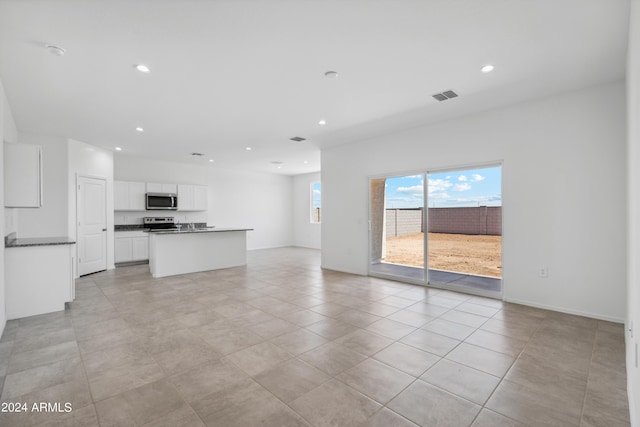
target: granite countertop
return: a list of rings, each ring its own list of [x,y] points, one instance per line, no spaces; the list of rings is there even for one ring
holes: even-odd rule
[[[15,232],[5,237],[5,248],[24,247],[42,246],[63,245],[71,245],[77,243],[68,237],[53,237],[31,238],[15,238]]]
[[[145,228],[143,224],[134,224],[120,225],[116,224],[114,227],[114,231],[116,232],[123,231],[145,231],[149,228]]]
[[[124,231],[149,231],[149,228],[142,224],[117,224],[113,227],[115,232]],[[202,222],[195,222],[194,225],[198,228],[207,228],[206,223]],[[181,224],[182,227],[186,228],[189,223],[175,223],[177,224]]]
[[[228,228],[208,227],[204,227],[192,229],[184,228],[184,227],[180,230],[167,230],[149,231],[149,233],[154,235],[177,234],[205,233],[218,232],[245,231],[251,231],[254,229],[248,228]]]

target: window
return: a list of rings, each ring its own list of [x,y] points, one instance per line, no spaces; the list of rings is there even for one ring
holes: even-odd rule
[[[311,183],[311,203],[310,222],[319,224],[321,221],[321,182],[317,181]]]

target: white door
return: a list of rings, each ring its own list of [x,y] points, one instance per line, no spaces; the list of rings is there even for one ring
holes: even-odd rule
[[[77,199],[78,243],[78,274],[81,276],[106,269],[106,189],[106,180],[79,176],[78,181]]]

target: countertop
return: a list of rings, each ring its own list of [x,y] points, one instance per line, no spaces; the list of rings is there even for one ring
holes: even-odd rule
[[[5,237],[5,248],[24,247],[42,246],[63,245],[71,245],[77,243],[68,237],[53,237],[31,238],[17,238],[9,236]]]
[[[152,231],[148,232],[153,235],[178,234],[206,233],[219,232],[245,231],[251,231],[254,229],[248,228],[227,228],[209,227],[204,228],[199,228],[193,229],[183,228],[180,230],[172,230]]]
[[[142,224],[117,224],[113,227],[115,232],[128,231],[149,231],[149,228]],[[194,225],[198,228],[206,228],[207,224],[204,222],[195,222]],[[187,227],[189,223],[175,223],[183,225],[181,227]]]

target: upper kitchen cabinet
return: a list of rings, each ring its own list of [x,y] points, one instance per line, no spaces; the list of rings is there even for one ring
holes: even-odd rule
[[[178,187],[178,207],[180,211],[206,211],[208,207],[207,204],[207,187],[199,185],[182,185],[181,183]]]
[[[137,182],[115,181],[114,184],[114,210],[119,211],[145,211],[145,198],[146,186],[144,182]]]
[[[177,193],[177,184],[155,183],[146,183],[146,192],[153,193],[173,193],[173,194]]]
[[[40,146],[22,144],[4,143],[4,195],[5,207],[41,208],[43,202],[42,179],[42,150]]]

